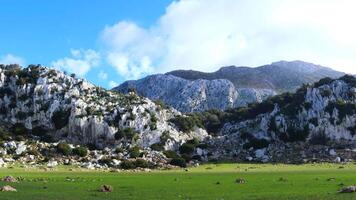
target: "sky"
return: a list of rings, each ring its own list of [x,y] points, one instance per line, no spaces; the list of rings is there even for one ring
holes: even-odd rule
[[[127,80],[141,78],[152,73],[162,73],[177,69],[192,69],[210,72],[229,65],[255,67],[281,60],[301,60],[330,67],[340,71],[356,74],[356,28],[354,21],[356,17],[356,1],[352,0],[190,0],[89,0],[0,0],[0,64],[18,63],[23,66],[30,64],[40,64],[73,73],[105,88],[111,88]]]

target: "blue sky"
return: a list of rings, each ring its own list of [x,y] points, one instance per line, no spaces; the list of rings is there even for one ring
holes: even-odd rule
[[[40,64],[75,73],[102,87],[110,88],[126,80],[140,78],[153,73],[162,73],[177,69],[192,69],[204,71],[214,71],[223,66],[231,65],[255,67],[280,60],[302,60],[330,67],[340,71],[356,74],[356,38],[356,29],[354,25],[356,1],[352,0],[263,0],[255,1],[243,0],[119,0],[0,0],[0,63]]]
[[[0,34],[0,56],[10,54],[18,56],[24,59],[26,64],[37,63],[45,65],[50,65],[52,61],[70,55],[70,49],[97,49],[101,47],[98,43],[98,36],[105,26],[114,24],[122,20],[126,20],[133,21],[143,27],[149,27],[164,13],[165,9],[172,0],[154,0],[150,1],[134,0],[59,0],[0,0],[0,26],[2,30]],[[100,67],[94,68],[84,76],[91,81],[105,87],[109,86],[107,81],[112,80],[118,83],[122,81],[122,77],[116,73],[114,69],[103,62]],[[103,71],[108,74],[107,80],[96,78],[99,71]]]

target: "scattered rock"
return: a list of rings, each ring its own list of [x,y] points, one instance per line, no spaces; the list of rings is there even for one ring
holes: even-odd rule
[[[241,184],[245,184],[246,182],[246,180],[242,178],[237,178],[235,181],[236,183]]]
[[[58,163],[59,162],[55,161],[52,160],[48,162],[47,167],[52,168],[56,167],[58,164]]]
[[[17,192],[17,191],[14,187],[7,185],[6,185],[2,187],[1,186],[0,191],[7,192],[7,191],[10,192]]]
[[[356,186],[348,186],[343,188],[338,192],[343,193],[352,193],[356,192]]]
[[[18,182],[17,179],[12,176],[5,176],[2,180],[2,181],[7,182]]]
[[[25,150],[26,152],[27,146],[24,142],[20,142],[17,146],[15,153],[18,155],[22,154]]]
[[[101,192],[112,192],[113,191],[113,187],[110,185],[102,185],[100,189],[98,190]]]

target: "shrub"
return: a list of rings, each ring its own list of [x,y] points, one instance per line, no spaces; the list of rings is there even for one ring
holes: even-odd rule
[[[187,143],[182,144],[179,148],[179,152],[182,154],[192,154],[194,152],[195,146],[195,145]]]
[[[66,143],[64,142],[60,142],[62,143],[58,143],[57,148],[57,152],[62,154],[65,155],[70,155],[72,150],[70,146]]]
[[[56,129],[58,130],[62,128],[68,124],[70,115],[71,114],[70,109],[65,109],[67,110],[59,110],[53,113],[52,120],[52,121],[54,124]]]
[[[116,132],[114,137],[115,137],[116,140],[126,139],[127,140],[132,140],[135,136],[136,135],[137,135],[136,131],[134,131],[134,129],[130,127],[128,128],[123,129],[125,130],[120,129]]]
[[[178,158],[179,157],[177,153],[176,152],[171,150],[166,150],[168,151],[164,151],[163,154],[168,158]]]
[[[22,124],[21,123],[17,123],[13,125],[12,130],[15,135],[26,135],[28,132],[27,128]]]
[[[314,83],[314,87],[320,87],[320,86],[332,83],[334,80],[332,78],[328,77],[324,78],[323,78],[318,81],[319,82]]]
[[[130,148],[128,152],[129,152],[131,158],[135,158],[140,157],[140,148],[137,146],[133,146],[135,147]]]
[[[181,158],[173,158],[170,162],[171,165],[182,167],[186,167],[186,163],[185,159]]]
[[[141,159],[136,159],[135,161],[125,160],[120,163],[120,167],[123,169],[127,169],[144,168],[149,168],[153,167],[152,163],[149,162],[145,160]]]
[[[83,146],[75,148],[74,147],[73,152],[74,154],[80,156],[80,157],[84,157],[87,156],[88,152],[88,149],[85,147],[81,147]]]
[[[260,149],[265,148],[269,146],[269,141],[265,139],[258,139],[254,137],[250,139],[249,140],[249,141],[243,145],[244,150],[245,149],[248,149],[252,147],[255,149]]]
[[[324,132],[320,132],[314,135],[309,139],[309,143],[315,145],[327,145],[330,140],[326,135]]]
[[[125,169],[135,169],[135,166],[133,162],[128,160],[125,160],[120,163],[120,168]]]
[[[302,129],[298,129],[292,126],[289,126],[287,129],[287,133],[282,134],[280,135],[280,139],[286,142],[292,142],[305,141],[309,134],[309,129],[307,125]]]
[[[174,123],[178,128],[180,130],[184,132],[188,132],[193,131],[196,126],[201,128],[203,127],[202,122],[198,115],[196,115],[192,114],[194,115],[182,116],[176,116],[176,117],[171,119],[170,122]]]
[[[150,147],[152,150],[159,151],[163,151],[164,149],[164,145],[161,143],[155,143],[150,146]]]

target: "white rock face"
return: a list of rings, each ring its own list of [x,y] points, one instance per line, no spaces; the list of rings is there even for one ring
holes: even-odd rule
[[[356,145],[356,102],[355,79],[348,82],[342,79],[338,79],[318,86],[312,86],[299,90],[297,94],[290,96],[291,100],[286,101],[287,97],[278,97],[278,103],[273,103],[269,105],[265,102],[264,106],[251,112],[255,116],[250,119],[245,119],[227,122],[220,131],[221,137],[211,139],[211,143],[214,147],[212,151],[218,154],[224,154],[224,149],[228,149],[231,155],[235,155],[248,150],[243,150],[243,146],[251,147],[255,152],[254,156],[261,161],[267,161],[268,157],[264,157],[266,148],[273,148],[273,150],[277,150],[288,143],[295,142],[303,142],[307,144],[327,145],[328,140],[330,144],[338,144],[350,147]],[[334,149],[326,150],[326,155],[334,157],[338,155]]]
[[[46,138],[51,137],[57,140],[63,139],[75,144],[90,144],[100,148],[118,145],[138,145],[142,147],[148,147],[154,143],[159,142],[161,134],[165,132],[171,136],[170,144],[167,148],[175,148],[184,141],[192,138],[192,133],[183,133],[176,129],[168,120],[181,113],[173,109],[165,109],[146,98],[141,98],[134,94],[125,95],[99,88],[82,79],[78,79],[68,76],[62,72],[38,66],[33,66],[22,70],[13,66],[0,66],[0,121],[13,126],[17,126],[17,130],[40,137]],[[121,131],[123,135],[127,130],[132,138],[115,138],[115,134]],[[16,143],[7,143],[4,148],[17,149]],[[27,147],[22,144],[17,150],[19,154]],[[202,135],[201,132],[195,134]]]
[[[57,165],[58,167],[58,162],[56,161],[49,161],[47,165],[47,167],[52,168],[56,167]]]
[[[16,153],[18,155],[22,154],[25,150],[26,152],[27,144],[26,146],[24,142],[20,142],[17,146]]]
[[[154,100],[162,100],[167,104],[182,112],[189,112],[202,111],[210,109],[215,109],[226,110],[226,109],[240,106],[244,106],[252,102],[260,102],[268,97],[277,94],[272,90],[266,89],[236,88],[231,81],[225,79],[207,80],[202,79],[191,81],[171,75],[157,74],[159,75],[154,75],[135,81],[128,81],[113,90],[128,93],[129,89],[135,89],[139,94]]]

